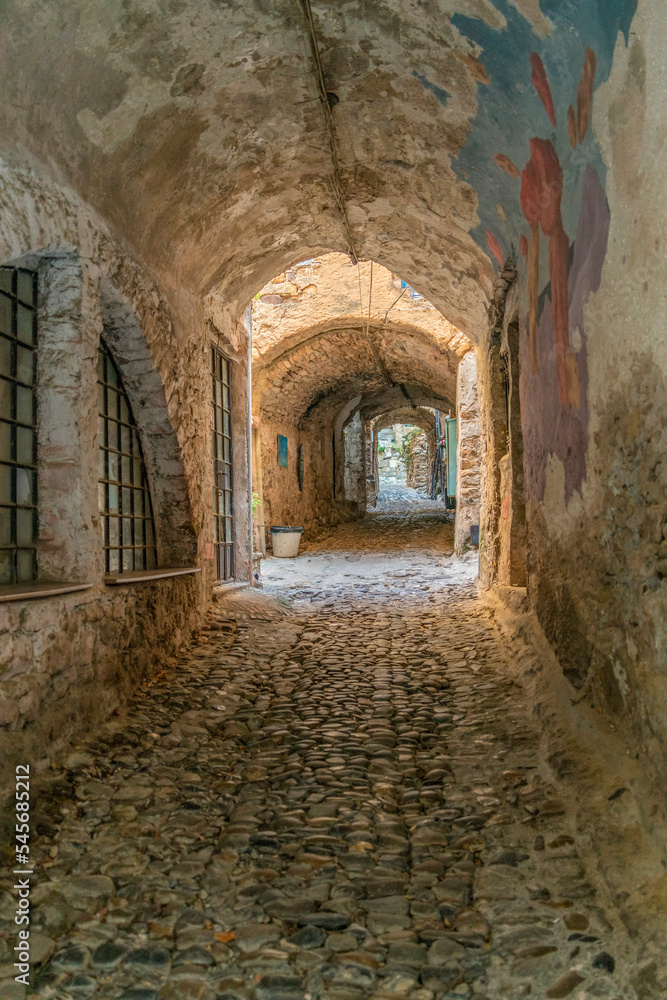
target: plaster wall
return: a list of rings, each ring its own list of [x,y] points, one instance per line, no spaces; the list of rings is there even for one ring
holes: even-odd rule
[[[331,424],[316,413],[298,426],[281,420],[275,422],[265,417],[261,418],[259,428],[262,476],[262,508],[259,516],[265,525],[266,541],[270,545],[270,525],[297,525],[305,528],[305,541],[327,525],[350,519],[358,513],[357,504],[349,502],[342,490],[343,477],[339,480],[337,493],[334,498],[333,479],[334,466],[333,431]],[[280,433],[288,439],[288,468],[279,466],[277,438]],[[299,489],[297,470],[298,447],[303,447],[303,489]],[[336,445],[340,462],[345,463],[342,434]]]
[[[296,466],[297,449],[301,441],[301,436],[296,426],[292,423],[276,422],[261,418],[259,425],[259,434],[261,453],[262,518],[265,526],[266,541],[270,546],[270,525],[293,525],[304,526],[306,506],[303,494],[299,489]],[[286,436],[288,443],[288,468],[278,466],[278,435]],[[311,458],[309,447],[303,461],[307,467]],[[304,487],[308,490],[306,497],[310,491],[304,481]],[[253,478],[257,478],[254,471]]]
[[[619,37],[610,79],[598,90],[592,123],[609,170],[605,198],[597,211],[591,204],[584,229],[589,245],[604,241],[598,254],[589,253],[586,277],[591,293],[573,324],[572,339],[587,346],[587,438],[582,444],[571,431],[567,445],[583,464],[577,477],[567,453],[558,447],[539,460],[538,443],[533,437],[526,467],[531,478],[528,502],[532,602],[571,682],[589,692],[591,700],[611,709],[638,749],[643,749],[657,771],[667,763],[667,505],[664,497],[667,484],[667,339],[664,322],[667,300],[664,263],[664,234],[667,230],[667,197],[664,184],[664,140],[667,133],[667,69],[664,58],[667,15],[663,5],[648,3],[639,6],[628,47]],[[534,396],[524,383],[524,420],[533,419]],[[580,256],[579,280],[583,277],[584,259]]]

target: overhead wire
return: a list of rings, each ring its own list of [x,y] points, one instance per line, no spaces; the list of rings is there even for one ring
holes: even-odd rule
[[[322,107],[329,144],[329,150],[332,167],[331,181],[335,201],[342,217],[349,254],[354,264],[359,260],[347,210],[338,156],[336,130],[332,112],[332,106],[326,86],[313,15],[310,0],[300,0],[305,16],[308,29],[308,36],[315,69],[320,102]]]
[[[364,312],[363,301],[363,294],[360,261],[357,262],[357,268],[360,298],[360,315],[362,323],[362,332],[365,326],[366,337],[377,366],[388,386],[392,388],[398,388],[414,410],[416,406],[406,389],[403,383],[396,382],[392,377],[382,357],[374,334],[370,333],[370,328],[372,305],[373,273],[373,261],[371,260],[368,307],[367,316]],[[399,300],[406,289],[404,289],[387,311],[381,325],[385,324],[388,313]]]

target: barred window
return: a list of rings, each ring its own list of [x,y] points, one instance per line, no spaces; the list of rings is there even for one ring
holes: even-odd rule
[[[106,345],[102,341],[98,354],[99,464],[99,508],[103,518],[104,532],[105,574],[130,572],[156,568],[157,563],[153,511],[139,434],[118,369]]]
[[[21,268],[0,267],[0,585],[30,582],[36,578],[37,500],[36,368],[37,354],[37,274]]]
[[[211,347],[212,396],[212,444],[213,490],[214,542],[216,579],[232,579],[234,574],[234,542],[232,500],[232,468],[230,363],[217,348]]]

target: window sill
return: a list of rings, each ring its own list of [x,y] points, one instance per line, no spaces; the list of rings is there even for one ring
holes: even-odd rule
[[[219,581],[214,584],[212,591],[213,595],[221,595],[243,589],[247,589],[249,586],[249,582],[239,582],[232,580],[226,581]]]
[[[137,571],[129,573],[113,574],[104,577],[104,583],[111,586],[135,584],[184,575],[201,573],[200,567],[180,567],[182,568],[161,569]]]
[[[0,603],[49,597],[84,591],[92,588],[93,584],[88,583],[82,584],[50,583],[36,583],[32,584],[24,584],[6,585],[0,587]]]

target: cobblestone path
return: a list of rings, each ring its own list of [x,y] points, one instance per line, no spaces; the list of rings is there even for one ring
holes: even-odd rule
[[[291,612],[210,620],[210,628],[179,665],[140,695],[126,719],[71,756],[61,776],[60,800],[35,841],[37,872],[32,896],[33,960],[39,962],[35,990],[40,997],[140,1000],[411,1000],[591,997],[632,1000],[632,949],[584,861],[569,812],[568,793],[541,760],[538,735],[506,670],[506,652],[489,614],[469,584],[452,585],[437,598],[393,577],[389,597],[379,576],[375,588],[341,587],[338,604],[303,587]],[[12,983],[13,896],[4,894],[1,997],[23,996]]]
[[[405,485],[392,484],[382,485],[377,496],[376,506],[371,513],[378,512],[408,512],[412,510],[425,511],[446,511],[445,505],[440,499],[432,500],[426,494]]]

